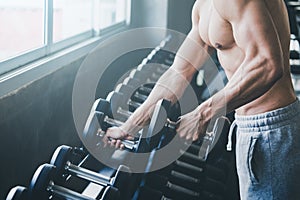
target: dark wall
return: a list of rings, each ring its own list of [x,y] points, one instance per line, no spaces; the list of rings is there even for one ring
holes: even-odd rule
[[[80,59],[60,69],[23,87],[0,99],[0,128],[1,132],[0,137],[0,150],[1,154],[0,175],[1,179],[0,184],[0,199],[4,199],[9,189],[17,184],[27,186],[36,168],[41,164],[49,161],[53,152],[57,146],[61,144],[73,145],[79,145],[80,143],[74,127],[71,106],[73,83],[76,72],[83,59]]]
[[[168,14],[167,27],[170,29],[178,31],[182,33],[187,34],[190,30],[192,26],[191,19],[191,14],[193,5],[195,1],[196,0],[169,0],[168,3]]]

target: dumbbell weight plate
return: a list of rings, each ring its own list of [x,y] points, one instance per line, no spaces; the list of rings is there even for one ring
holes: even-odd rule
[[[39,166],[37,170],[35,172],[32,179],[31,180],[29,188],[29,192],[31,199],[38,199],[42,200],[50,198],[49,197],[49,192],[47,191],[50,181],[51,180],[57,176],[56,172],[55,167],[49,164],[44,164],[40,166]]]
[[[29,200],[28,197],[28,192],[27,188],[26,188],[22,186],[17,186],[13,188],[12,188],[8,194],[6,198],[6,200]]]

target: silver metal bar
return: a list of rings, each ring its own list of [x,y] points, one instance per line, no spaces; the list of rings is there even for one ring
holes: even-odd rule
[[[85,179],[98,184],[105,185],[109,185],[110,183],[110,177],[107,177],[99,173],[97,173],[93,171],[80,167],[77,166],[72,164],[71,162],[67,162],[65,168],[65,169],[73,175],[77,176],[78,177]]]
[[[189,189],[183,187],[172,183],[168,181],[167,183],[167,187],[171,189],[172,190],[174,190],[182,193],[187,194],[191,196],[198,197],[200,194],[199,193]]]
[[[195,178],[191,176],[189,176],[185,174],[172,170],[171,173],[171,175],[177,178],[182,179],[186,181],[188,181],[194,183],[199,183],[199,179]]]
[[[184,162],[177,160],[175,161],[176,165],[178,165],[180,167],[187,168],[187,169],[196,171],[201,173],[203,172],[203,168],[198,167]]]
[[[134,97],[135,97],[143,101],[145,101],[148,97],[148,96],[141,94],[138,92],[137,91],[134,95]]]
[[[125,123],[114,119],[112,119],[107,116],[106,115],[104,121],[111,125],[116,126],[120,126],[124,124]]]
[[[180,150],[180,154],[182,154],[182,156],[195,160],[200,162],[203,161],[203,160],[196,155],[182,150]]]
[[[49,191],[54,195],[56,195],[64,198],[70,200],[96,200],[92,198],[91,198],[76,192],[69,189],[65,188],[64,187],[55,185],[51,180],[47,189]]]
[[[132,112],[125,110],[120,107],[119,107],[117,111],[117,113],[122,115],[128,118],[131,116]]]
[[[136,108],[137,108],[142,104],[140,103],[135,102],[130,99],[128,102],[128,104]]]
[[[140,91],[144,91],[146,93],[150,94],[152,90],[151,88],[142,86],[142,87],[139,88]]]

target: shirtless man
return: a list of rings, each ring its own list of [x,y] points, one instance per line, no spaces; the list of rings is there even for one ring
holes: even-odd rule
[[[288,18],[284,0],[197,0],[194,5],[192,13],[192,28],[186,39],[179,50],[172,66],[160,79],[146,101],[127,121],[122,127],[108,129],[106,136],[116,139],[104,141],[122,149],[121,138],[129,138],[143,126],[148,123],[154,106],[157,101],[164,98],[170,100],[174,103],[182,94],[186,86],[182,77],[189,81],[200,67],[206,60],[211,52],[216,49],[221,64],[224,68],[229,81],[225,87],[191,112],[182,116],[177,132],[180,136],[189,140],[197,140],[199,136],[204,133],[210,119],[218,115],[225,107],[227,112],[236,111],[237,141],[236,147],[237,165],[241,199],[300,199],[300,192],[296,190],[300,187],[300,182],[298,177],[300,173],[300,124],[300,104],[295,95],[291,81],[289,61],[289,49],[290,35]],[[172,92],[163,86],[172,86]],[[209,53],[204,53],[203,49]]]

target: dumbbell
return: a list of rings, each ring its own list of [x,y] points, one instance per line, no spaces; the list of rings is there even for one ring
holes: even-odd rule
[[[165,71],[165,70],[155,64],[156,65],[152,64],[150,65],[149,64],[145,65],[139,66],[135,69],[131,70],[129,77],[138,79],[142,79],[143,81],[149,79],[147,82],[156,82]]]
[[[145,86],[149,84],[153,84],[156,82],[149,80],[151,79],[146,80],[142,80],[135,78],[130,77],[126,77],[123,81],[122,83],[125,85],[133,87],[134,91],[138,89],[140,87]]]
[[[139,102],[144,101],[145,98],[147,98],[147,96],[136,93],[135,96],[134,100],[130,99],[128,100],[124,94],[119,92],[113,91],[107,95],[107,96],[106,100],[110,102],[111,108],[112,117],[121,121],[125,121],[131,116],[132,112],[133,111],[139,107],[142,103]]]
[[[201,145],[198,154],[199,159],[206,161],[207,158],[210,151],[212,150],[219,139],[221,134],[225,132],[227,133],[229,130],[230,122],[228,118],[224,116],[221,116],[215,120],[214,127],[213,125],[212,131],[208,130],[207,130],[205,134],[201,139]],[[172,132],[176,131],[177,123],[169,119],[167,115],[163,115],[155,117],[158,118],[160,122],[156,124],[156,129],[161,130],[166,126],[168,126],[168,130]],[[222,129],[225,127],[227,129]]]
[[[143,92],[144,91],[140,92],[139,88],[135,88],[132,86],[124,84],[119,84],[113,92],[119,92],[123,94],[124,100],[127,104],[134,102],[141,104],[142,103],[147,99],[148,95],[143,93]],[[145,88],[144,86],[143,88]]]
[[[68,146],[64,145],[57,147],[51,159],[50,164],[51,164],[57,167],[56,168],[59,174],[61,174],[60,179],[64,182],[66,176],[68,175],[72,175],[104,186],[112,186],[116,188],[120,191],[120,195],[124,192],[126,192],[128,184],[125,183],[129,180],[129,179],[131,175],[130,169],[124,165],[120,165],[116,171],[114,176],[112,177],[108,177],[99,173],[80,167],[71,163],[70,158],[72,155],[72,148]]]
[[[83,140],[89,145],[94,147],[101,146],[101,139],[104,135],[107,129],[112,126],[120,126],[124,123],[117,120],[111,118],[105,113],[108,109],[104,107],[103,112],[95,111],[91,112],[87,120],[83,133]],[[163,100],[158,102],[155,108],[148,128],[146,133],[145,133],[147,143],[149,147],[145,147],[144,140],[143,141],[143,150],[147,151],[152,149],[156,147],[160,139],[161,135],[160,133],[161,129],[156,129],[161,127],[160,117],[166,115],[166,106],[171,103]],[[142,134],[143,134],[143,130],[139,132],[138,139],[133,141],[129,140],[123,140],[122,142],[126,149],[133,151],[138,151],[141,143],[142,138],[145,138]],[[170,127],[176,124],[169,122],[164,124],[165,127]],[[98,107],[94,105],[93,107]]]
[[[33,176],[30,183],[29,190],[30,199],[38,199],[42,200],[44,199],[48,199],[52,196],[70,200],[99,200],[97,199],[106,200],[114,200],[119,199],[120,195],[119,191],[115,188],[110,186],[106,187],[104,191],[105,192],[99,191],[97,198],[92,198],[69,189],[56,184],[55,183],[55,178],[58,174],[56,167],[52,165],[48,164],[44,164],[39,166]]]
[[[87,145],[91,148],[100,148],[102,144],[102,139],[105,133],[106,129],[110,127],[111,126],[119,126],[123,123],[112,119],[100,112],[94,111],[95,112],[91,112],[86,122],[83,132],[83,138],[82,138],[86,145]],[[124,140],[123,139],[122,144],[126,147],[124,148],[130,151],[135,151],[137,150],[139,145],[138,140],[132,140],[134,141],[128,140]]]
[[[123,83],[125,82],[119,84],[115,87],[114,91],[123,93],[127,95],[128,95],[129,99],[132,96],[135,91],[138,91],[143,94],[148,96],[151,92],[155,84],[154,83],[150,83],[142,84],[142,85],[134,79],[132,80],[134,81],[132,85],[130,81],[126,83]],[[124,92],[127,91],[129,92]]]
[[[163,188],[166,190],[162,190],[163,193],[168,195],[169,197],[174,198],[174,196],[178,197],[178,195],[180,195],[185,198],[189,199],[188,197],[192,198],[203,199],[207,199],[208,196],[213,196],[216,198],[221,198],[221,195],[225,194],[224,193],[225,185],[216,181],[208,179],[203,179],[198,182],[200,183],[195,184],[185,181],[185,179],[174,177],[167,177],[156,174],[152,174],[148,176],[147,175],[145,185],[147,186],[158,190]],[[169,195],[167,191],[171,192]],[[176,192],[175,194],[172,192]]]
[[[197,176],[197,174],[193,175],[194,174],[188,174],[181,172],[177,170],[171,170],[170,172],[166,174],[158,173],[156,174],[165,177],[171,182],[178,185],[185,187],[197,192],[204,191],[210,192],[211,193],[220,195],[224,194],[225,188],[225,181],[220,181],[213,178],[207,173],[204,172],[201,176]]]
[[[147,176],[145,180],[145,186],[153,188],[157,190],[159,190],[164,194],[169,197],[179,199],[199,199],[200,195],[200,192],[192,190],[174,183],[170,182],[166,177],[154,174],[151,174],[151,176]]]
[[[196,182],[198,181],[196,179],[211,178],[209,179],[215,180],[219,182],[224,183],[226,179],[226,175],[223,170],[220,169],[214,166],[204,163],[200,163],[196,165],[188,162],[184,160],[180,160],[178,159],[166,167],[162,169],[158,170],[157,174],[158,173],[164,176],[169,176],[173,173],[175,174],[174,176],[178,175],[178,173],[186,175],[187,181],[192,181],[192,179],[187,178],[189,177],[194,177],[193,181]],[[152,161],[150,169],[153,169],[157,164],[159,165],[160,160],[157,159],[159,158],[153,158]]]
[[[150,71],[155,73],[156,74],[161,75],[169,69],[169,66],[167,66],[162,64],[161,63],[158,67],[156,63],[155,66],[156,67],[151,67],[154,66],[146,63],[142,63],[138,65],[136,69],[136,70],[141,71]]]
[[[29,200],[28,195],[28,189],[22,186],[17,186],[13,188],[9,191],[9,192],[6,198],[6,200]]]
[[[132,112],[127,109],[130,106],[126,103],[128,103],[128,101],[124,95],[125,94],[113,91],[107,95],[107,96],[106,100],[110,103],[110,107],[112,115],[113,118],[122,121],[126,121],[132,114]]]
[[[135,101],[132,97],[136,98],[138,102],[144,102],[149,95],[152,90],[154,86],[154,84],[146,84],[141,86],[133,85],[126,84],[122,83],[117,85],[114,91],[122,93],[125,99],[125,100],[129,101],[131,100]],[[133,80],[135,79],[130,79]],[[137,94],[139,95],[136,95]]]
[[[156,105],[151,118],[146,137],[146,140],[149,145],[150,149],[152,149],[158,146],[158,143],[162,135],[157,133],[161,133],[161,118],[166,118],[169,112],[169,110],[171,103],[168,101],[164,100],[160,100]],[[170,128],[175,131],[176,127],[176,123],[172,122],[173,121],[169,121],[166,123],[162,122],[165,124],[162,126]],[[103,114],[102,113],[100,117],[99,115],[99,123],[100,123],[104,121],[109,119]]]

